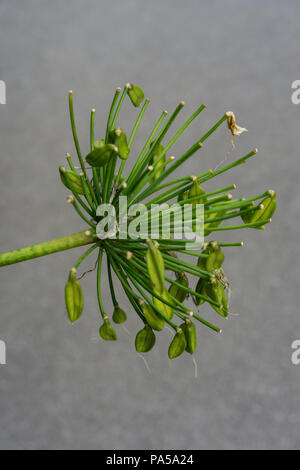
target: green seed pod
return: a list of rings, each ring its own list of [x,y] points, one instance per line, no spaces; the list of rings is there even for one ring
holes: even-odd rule
[[[136,351],[140,353],[145,352],[149,352],[153,347],[155,345],[156,339],[155,335],[153,331],[149,325],[145,325],[145,327],[137,333],[135,340],[135,343]]]
[[[150,165],[154,167],[155,171],[158,167],[159,169],[155,174],[150,180],[150,182],[153,182],[161,176],[164,171],[164,165],[166,161],[166,155],[158,161],[158,159],[160,155],[163,151],[164,149],[163,145],[160,144],[155,150],[150,159]],[[150,148],[154,145],[153,141],[150,146]]]
[[[159,249],[152,241],[153,240],[148,240],[148,249],[146,255],[147,266],[150,279],[155,289],[160,293],[164,292],[165,288],[165,271],[163,258],[161,253]]]
[[[127,139],[125,132],[119,127],[110,132],[110,142],[114,144],[118,149],[118,154],[121,159],[125,160],[129,157],[130,150],[128,146]]]
[[[214,248],[212,252],[211,252],[206,260],[206,267],[207,271],[211,272],[213,271],[221,268],[224,260],[224,254],[221,250],[219,246],[215,247],[217,248]]]
[[[173,308],[155,297],[153,297],[153,302],[156,307],[166,318],[171,319],[172,319],[173,315]],[[155,290],[153,291],[158,295],[168,302],[172,304],[172,300],[170,296],[168,291],[166,289],[161,293],[160,293]]]
[[[269,190],[269,196],[263,200],[256,209],[246,214],[241,214],[241,217],[244,223],[252,223],[271,218],[276,210],[276,195],[275,191]],[[259,225],[251,228],[258,229],[262,229],[265,227]],[[247,209],[251,208],[254,204],[250,204],[242,209]],[[261,209],[258,207],[262,205]]]
[[[223,317],[228,317],[228,306],[226,297],[224,289],[222,284],[220,280],[216,279],[216,281],[214,282],[207,282],[205,286],[205,294],[209,297],[214,301],[218,303],[222,306],[222,308],[218,307],[213,304],[211,304],[211,306],[217,313]]]
[[[188,318],[184,323],[180,325],[180,327],[183,331],[185,335],[187,345],[186,346],[185,350],[191,354],[194,354],[194,352],[196,348],[197,342],[197,337],[195,324],[190,320]]]
[[[274,193],[273,197],[268,197],[264,199],[261,203],[263,205],[263,209],[254,210],[251,216],[250,222],[258,222],[262,220],[268,219],[272,217],[276,209],[276,194]],[[255,228],[262,228],[260,227],[252,227]]]
[[[129,85],[128,86],[128,95],[132,103],[135,107],[139,107],[142,102],[144,99],[144,93],[142,89],[135,85],[131,84]]]
[[[65,300],[67,312],[70,320],[73,323],[79,319],[82,313],[83,307],[83,295],[81,286],[79,282],[76,278],[76,269],[72,268],[70,272],[68,281],[65,286]]]
[[[179,202],[183,200],[185,200],[189,198],[189,191],[185,191],[185,192],[179,194],[177,199],[178,201]]]
[[[176,333],[169,347],[168,351],[168,355],[170,359],[172,359],[176,358],[182,354],[185,350],[187,344],[184,331],[180,328],[178,328]]]
[[[143,301],[140,301],[140,305],[142,309],[145,318],[150,327],[160,332],[163,328],[165,323],[164,319],[157,314],[151,306]]]
[[[113,313],[112,318],[115,323],[120,324],[125,322],[127,318],[126,314],[123,309],[122,309],[117,305],[116,305]]]
[[[188,194],[189,198],[192,198],[198,196],[203,196],[201,195],[205,194],[205,190],[201,187],[200,183],[196,180],[197,181],[194,181],[190,189]],[[204,204],[206,201],[206,197],[199,197],[199,199],[192,202],[193,207],[194,206],[197,204]]]
[[[200,278],[197,283],[195,291],[199,294],[204,295],[206,295],[205,290],[205,288],[207,281],[208,280]],[[194,299],[195,304],[198,305],[202,305],[205,301],[204,299],[198,297]]]
[[[103,147],[105,144],[105,143],[104,139],[97,139],[99,140],[95,140],[94,143],[94,149]]]
[[[182,289],[178,286],[172,284],[169,289],[169,293],[174,297],[180,302],[183,303],[187,296],[188,295],[186,291]],[[188,280],[184,272],[182,272],[176,282],[182,285],[183,286],[188,288]]]
[[[73,171],[68,170],[62,166],[60,166],[59,169],[61,180],[64,185],[73,192],[75,192],[79,194],[84,194],[84,192],[81,179],[79,175]]]
[[[90,166],[95,167],[101,167],[108,163],[111,157],[112,157],[118,154],[118,149],[115,145],[111,144],[106,144],[98,148],[96,148],[92,151],[86,156],[86,160]]]
[[[251,221],[251,217],[253,216],[253,212],[255,211],[250,211],[244,214],[241,214],[241,218],[245,224],[250,223]],[[253,209],[254,205],[254,203],[253,202],[248,205],[247,205],[240,209],[240,212],[244,210],[248,210]]]
[[[108,317],[104,318],[104,322],[102,325],[99,330],[99,333],[102,338],[103,339],[109,341],[113,341],[117,340],[117,336],[115,331],[111,325],[108,318],[106,318]]]

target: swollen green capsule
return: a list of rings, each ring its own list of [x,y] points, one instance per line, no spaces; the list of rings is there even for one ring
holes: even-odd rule
[[[168,355],[170,359],[172,359],[176,358],[182,354],[185,350],[187,344],[184,331],[180,328],[177,328],[177,331],[169,347],[168,351]]]
[[[249,212],[245,214],[241,214],[241,217],[244,223],[252,223],[271,218],[276,210],[276,195],[275,191],[268,190],[269,196],[264,199],[254,210]],[[264,228],[262,224],[251,228],[260,229]],[[242,209],[247,209],[251,208],[253,204],[250,204]]]
[[[163,318],[156,313],[152,307],[148,304],[141,300],[140,303],[144,316],[146,320],[150,327],[158,331],[160,331],[163,329],[165,322]]]
[[[186,298],[188,294],[186,290],[181,289],[179,286],[172,284],[169,289],[169,293],[174,297],[180,302],[183,303]],[[177,280],[175,281],[184,287],[188,288],[188,280],[184,272],[182,272]]]
[[[96,148],[92,151],[86,156],[86,160],[90,166],[95,167],[101,167],[105,165],[112,157],[117,155],[119,150],[118,149],[114,144],[106,144],[102,146],[97,148]]]
[[[139,107],[142,102],[144,98],[144,94],[143,90],[139,87],[135,85],[131,84],[128,84],[128,95],[132,103],[135,107]]]
[[[83,188],[81,179],[79,175],[73,171],[68,170],[62,166],[60,166],[59,169],[61,180],[64,185],[73,192],[80,194],[84,194],[84,190]]]
[[[197,283],[195,291],[199,294],[204,296],[206,295],[205,288],[207,282],[209,282],[206,279],[200,278]],[[202,305],[205,301],[204,299],[197,297],[194,299],[194,303],[197,305]]]
[[[157,298],[153,296],[153,302],[156,308],[168,319],[172,319],[173,315],[173,308]],[[161,293],[157,292],[154,288],[154,292],[166,301],[172,304],[172,300],[170,296],[168,291],[166,289]]]
[[[186,191],[182,193],[179,193],[178,198],[177,197],[178,202],[185,200],[189,198],[189,191]]]
[[[160,159],[159,158],[164,149],[163,145],[159,144],[152,155],[150,159],[150,165],[154,167],[153,168],[157,172],[151,177],[150,182],[153,182],[160,177],[164,170],[164,168],[166,160],[166,155],[162,156],[164,157]],[[150,148],[154,145],[153,141],[150,146]]]
[[[146,257],[148,272],[152,283],[154,288],[160,293],[164,292],[165,288],[165,271],[163,258],[161,253],[158,247],[154,244],[152,240],[148,240],[148,249],[146,253]]]
[[[123,309],[120,308],[119,305],[116,305],[113,313],[112,318],[115,323],[120,324],[125,322],[127,318],[126,314]]]
[[[189,198],[192,198],[198,196],[200,197],[196,200],[192,202],[193,207],[194,206],[197,204],[204,204],[206,201],[206,197],[201,196],[204,194],[205,194],[205,190],[201,187],[200,183],[196,180],[197,181],[194,181],[190,189],[188,194]]]
[[[127,141],[127,138],[125,133],[121,128],[117,127],[117,128],[110,132],[110,142],[114,144],[118,149],[118,154],[121,159],[125,160],[128,158],[130,151]]]
[[[268,219],[272,217],[276,209],[276,194],[277,193],[273,192],[272,196],[265,198],[261,203],[263,207],[262,209],[255,210],[251,216],[250,222],[252,223],[254,222],[258,222],[262,220]],[[252,227],[255,228],[262,228],[259,226],[257,227]]]
[[[97,139],[99,140],[95,140],[94,143],[94,149],[103,147],[105,144],[105,143],[104,139]]]
[[[253,215],[254,210],[250,210],[254,208],[254,204],[253,202],[241,208],[240,211],[241,212],[246,210],[250,212],[242,213],[240,214],[241,218],[245,224],[246,224],[251,222],[251,218]]]
[[[79,282],[76,278],[76,268],[71,268],[68,281],[65,286],[65,300],[67,312],[70,320],[73,323],[80,318],[83,308],[83,295],[81,286]]]
[[[99,330],[99,333],[102,338],[103,339],[109,341],[113,341],[117,340],[117,336],[115,331],[111,325],[107,316],[104,318],[104,322],[102,325]]]
[[[222,284],[220,280],[216,278],[215,282],[207,282],[205,286],[205,294],[213,300],[221,305],[221,307],[217,307],[216,305],[212,304],[210,304],[213,309],[220,315],[223,317],[227,318],[228,316],[228,306],[226,297],[224,289]]]
[[[149,325],[145,325],[145,327],[137,333],[135,340],[135,343],[136,351],[140,353],[147,352],[151,350],[155,344],[156,340],[155,334],[154,333]]]
[[[211,252],[206,260],[206,270],[210,272],[217,270],[221,268],[224,260],[224,254],[221,250],[219,246],[215,247],[217,248],[214,248],[212,252]]]
[[[185,335],[186,341],[186,351],[190,353],[190,354],[194,354],[194,352],[196,348],[197,342],[197,337],[195,324],[190,320],[188,318],[184,323],[180,325],[180,327],[183,331]]]

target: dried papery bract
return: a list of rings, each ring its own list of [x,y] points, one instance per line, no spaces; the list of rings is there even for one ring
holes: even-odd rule
[[[83,154],[78,140],[73,103],[73,93],[69,91],[68,100],[71,126],[79,167],[74,164],[71,154],[65,155],[69,168],[59,167],[61,181],[71,193],[67,196],[67,200],[86,226],[84,231],[28,247],[0,254],[0,266],[7,265],[81,246],[90,245],[73,264],[65,289],[66,310],[72,323],[80,319],[83,309],[83,295],[79,279],[89,272],[96,271],[97,296],[101,318],[99,334],[105,341],[116,341],[117,335],[106,312],[112,312],[111,317],[117,328],[125,322],[128,316],[135,312],[142,327],[136,334],[135,346],[138,353],[147,353],[155,346],[156,338],[153,330],[160,332],[166,326],[175,332],[168,350],[169,359],[173,359],[186,352],[194,354],[197,342],[196,322],[219,334],[222,330],[203,317],[213,308],[220,316],[220,321],[229,316],[228,296],[229,282],[224,271],[224,259],[231,256],[233,247],[242,247],[243,242],[236,241],[236,231],[248,228],[263,229],[271,220],[276,208],[276,193],[272,189],[257,195],[235,199],[230,191],[237,189],[235,183],[225,187],[208,184],[212,179],[245,163],[258,152],[256,148],[236,160],[223,166],[212,164],[215,170],[207,169],[196,175],[186,175],[185,164],[189,158],[198,158],[197,167],[201,165],[199,154],[209,138],[223,123],[227,123],[233,146],[235,137],[247,130],[237,125],[235,116],[232,111],[223,114],[212,127],[194,142],[186,147],[182,155],[170,156],[173,147],[184,131],[206,108],[204,104],[198,106],[190,117],[173,133],[177,118],[184,105],[182,101],[169,113],[162,111],[138,155],[133,144],[150,101],[139,86],[127,82],[123,89],[118,87],[115,91],[108,114],[106,128],[101,130],[95,126],[96,110],[91,109],[89,129],[90,144]],[[200,222],[197,207],[202,203],[205,243],[196,250],[190,249],[185,240],[177,237],[178,221],[173,218],[168,226],[166,220],[158,214],[154,221],[159,235],[150,237],[147,230],[153,205],[174,204],[185,210],[191,204],[192,209],[188,226],[192,236]],[[137,223],[139,215],[128,215],[137,204],[143,204],[147,233],[132,238],[128,236],[130,223]],[[140,107],[136,120],[127,136],[123,129],[129,129],[128,122],[120,114],[124,100],[129,99],[135,108]],[[102,237],[97,236],[105,217],[104,210],[108,205],[119,219],[114,221],[113,228]],[[83,261],[97,251],[97,256],[92,263],[92,267],[76,278],[77,271]],[[113,308],[107,304],[107,290],[103,291],[103,271],[107,272]],[[119,305],[120,289],[124,290],[131,308],[126,307],[126,313]],[[222,231],[232,231],[234,239],[230,242],[222,242]],[[193,313],[186,304],[192,298],[198,310]],[[172,180],[172,175],[176,170],[179,175]],[[197,136],[202,126],[198,125]],[[107,269],[103,266],[106,257]]]

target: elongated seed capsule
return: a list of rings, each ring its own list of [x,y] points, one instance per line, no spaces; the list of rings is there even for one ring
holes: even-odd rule
[[[113,144],[106,144],[98,148],[96,148],[92,151],[86,156],[86,161],[93,167],[101,167],[107,164],[111,157],[112,157],[118,154],[118,148]]]
[[[145,318],[150,327],[158,331],[160,331],[163,329],[165,322],[163,318],[158,315],[150,305],[141,300],[140,302],[139,302],[143,312]]]
[[[183,331],[185,335],[186,341],[186,346],[185,350],[191,354],[194,354],[196,348],[197,342],[197,337],[195,324],[189,319],[187,319],[184,323],[180,325],[180,327]]]
[[[224,254],[221,250],[219,246],[217,246],[209,255],[207,259],[206,260],[206,270],[210,272],[221,268],[224,260]]]
[[[187,345],[185,335],[182,329],[178,328],[176,333],[169,347],[168,351],[168,355],[170,359],[172,359],[176,358],[182,354],[184,352]]]
[[[127,318],[127,316],[124,310],[119,307],[119,305],[116,305],[113,313],[112,318],[115,323],[120,324],[125,322]]]
[[[137,333],[135,340],[135,343],[136,351],[140,353],[147,352],[149,352],[153,347],[155,345],[156,339],[155,335],[153,331],[149,325],[145,325],[145,327]]]
[[[142,102],[144,99],[144,94],[143,90],[139,87],[135,85],[131,84],[128,84],[127,87],[128,91],[127,92],[130,99],[132,103],[135,107],[139,107]]]
[[[103,339],[107,341],[113,341],[117,340],[117,336],[115,331],[111,325],[107,316],[106,318],[105,316],[104,321],[99,330],[99,333],[102,338]]]
[[[220,280],[216,278],[215,282],[207,282],[205,285],[205,294],[211,298],[213,300],[221,305],[221,307],[217,307],[216,305],[212,304],[211,305],[214,310],[220,315],[225,318],[228,317],[228,308],[227,301],[224,289],[222,284]]]
[[[272,217],[276,209],[276,194],[274,191],[270,191],[271,195],[263,200],[260,205],[262,206],[262,208],[254,211],[252,214],[251,212],[250,223],[254,222],[258,222],[261,220],[265,220]],[[256,227],[252,227],[252,228],[261,229],[261,225]]]
[[[148,248],[146,255],[147,266],[150,279],[154,287],[158,292],[162,293],[165,289],[165,271],[163,258],[159,248],[155,246],[152,240],[147,240]]]
[[[62,166],[60,166],[59,169],[61,180],[64,185],[73,192],[75,192],[79,194],[84,194],[84,190],[83,188],[81,179],[79,175],[73,171],[68,170]]]
[[[181,303],[185,300],[187,296],[187,292],[179,287],[179,286],[172,284],[169,289],[169,293],[174,297]],[[182,272],[176,282],[180,284],[184,287],[188,287],[188,281],[187,277],[184,272]]]
[[[172,319],[173,315],[173,308],[157,298],[158,297],[153,296],[153,302],[155,306],[166,318],[171,319]],[[172,303],[172,300],[170,296],[168,291],[165,289],[161,292],[156,292],[154,288],[154,292],[156,293],[167,302]]]
[[[208,280],[200,278],[197,283],[195,291],[197,291],[195,292],[204,296],[206,295],[205,288],[207,281]],[[197,297],[194,300],[195,304],[198,305],[202,305],[205,301],[204,299]]]
[[[76,278],[76,268],[71,268],[68,281],[65,286],[65,300],[67,312],[70,320],[73,323],[79,319],[82,313],[83,309],[83,295],[81,286],[79,282]]]

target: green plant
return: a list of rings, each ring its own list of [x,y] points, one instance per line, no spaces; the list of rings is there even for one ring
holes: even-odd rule
[[[123,177],[123,171],[130,154],[132,144],[150,100],[145,98],[142,89],[132,84],[126,84],[122,93],[120,87],[115,92],[109,113],[104,139],[94,139],[95,110],[91,111],[89,153],[83,158],[78,140],[74,117],[72,92],[69,92],[69,106],[71,126],[80,168],[79,174],[71,156],[67,154],[68,169],[59,166],[61,181],[73,193],[66,198],[87,225],[84,231],[0,255],[0,267],[75,247],[91,245],[72,266],[65,289],[66,307],[71,322],[78,321],[83,309],[83,297],[81,287],[76,275],[78,267],[87,256],[97,249],[97,290],[99,307],[103,322],[99,331],[101,337],[106,340],[116,340],[117,336],[104,309],[101,287],[101,278],[103,270],[103,255],[106,255],[109,285],[114,308],[112,319],[117,324],[126,321],[126,314],[119,306],[115,289],[115,280],[121,284],[133,308],[144,325],[137,334],[135,344],[138,352],[147,352],[154,346],[156,338],[153,330],[161,331],[166,323],[176,332],[169,348],[169,358],[176,358],[185,350],[193,355],[196,345],[196,329],[192,318],[216,332],[222,331],[185,305],[186,298],[191,296],[197,309],[206,302],[224,319],[229,315],[228,298],[229,284],[223,269],[224,249],[241,246],[242,242],[227,243],[208,239],[197,252],[187,249],[185,240],[174,237],[177,229],[175,223],[171,224],[170,236],[164,236],[166,227],[158,214],[156,219],[160,237],[149,238],[145,237],[123,239],[120,235],[120,227],[115,226],[115,231],[102,240],[97,235],[97,224],[105,218],[97,210],[102,203],[111,203],[116,214],[120,215],[121,209],[119,196],[126,196],[129,208],[136,204],[144,202],[147,218],[153,204],[162,204],[177,201],[180,207],[192,203],[193,209],[191,218],[192,230],[196,230],[197,219],[196,204],[204,204],[204,234],[206,239],[213,233],[248,228],[263,229],[265,224],[269,223],[276,207],[276,193],[270,190],[246,199],[233,199],[229,191],[235,189],[235,185],[209,191],[202,186],[223,173],[243,163],[256,154],[256,149],[235,161],[214,171],[209,170],[195,176],[185,176],[166,181],[168,177],[200,149],[212,133],[225,122],[231,132],[232,140],[246,129],[236,126],[235,115],[231,112],[225,113],[219,121],[177,159],[173,156],[167,157],[167,153],[183,132],[206,107],[202,104],[166,144],[162,143],[185,103],[180,103],[166,121],[167,112],[163,111],[146,141],[130,172]],[[121,107],[127,95],[135,106],[141,108],[129,138],[117,123]],[[238,217],[242,218],[242,223],[235,225],[222,225],[222,223]],[[184,261],[188,255],[192,261]]]

